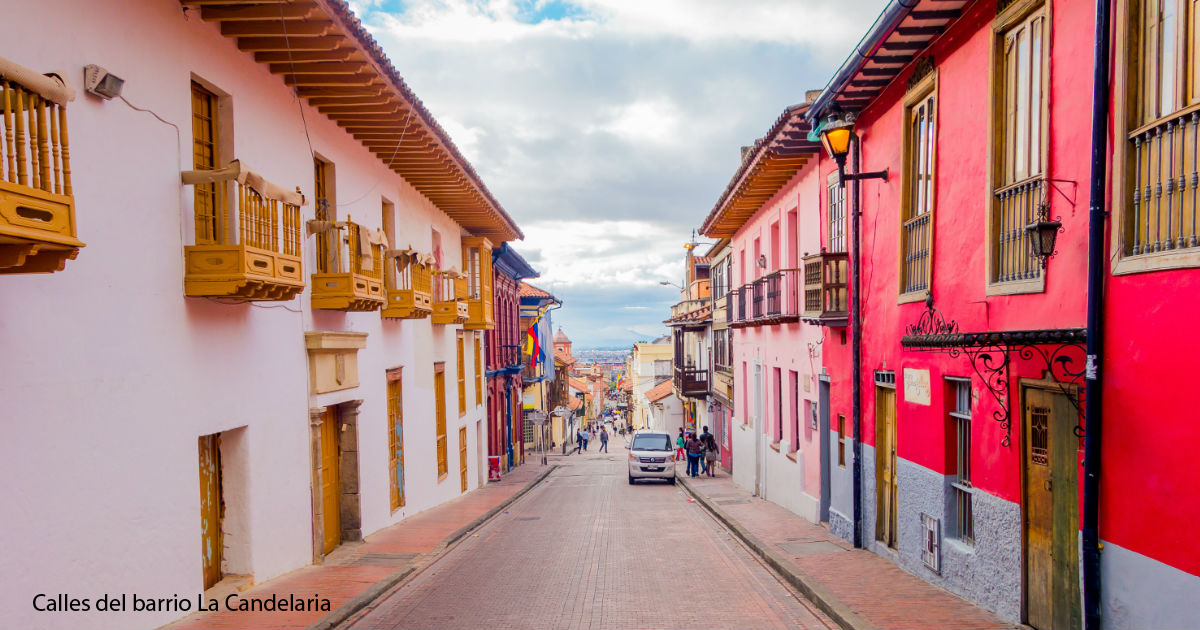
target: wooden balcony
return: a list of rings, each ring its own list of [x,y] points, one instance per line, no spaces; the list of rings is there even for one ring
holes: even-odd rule
[[[23,81],[0,80],[0,184],[0,273],[46,273],[64,270],[66,260],[75,259],[84,244],[76,238],[76,223],[71,181],[65,104],[75,97],[72,88],[63,80],[38,74],[0,59],[0,74],[22,77]]]
[[[312,308],[319,309],[361,312],[379,310],[385,302],[382,274],[384,241],[362,226],[348,220],[344,222],[314,222],[316,228],[323,231],[323,243],[318,243],[318,261],[321,270],[312,275]]]
[[[467,279],[455,269],[434,271],[434,284],[432,323],[438,325],[464,324],[468,319],[470,314],[466,298],[468,291]]]
[[[764,324],[771,325],[798,321],[801,313],[801,269],[782,269],[769,274],[762,279],[765,291],[765,303],[761,319]]]
[[[692,366],[684,366],[676,365],[674,371],[674,387],[681,394],[686,397],[704,399],[708,394],[708,370],[704,368],[696,368]]]
[[[807,322],[827,326],[846,326],[848,319],[848,290],[849,262],[847,253],[824,253],[804,257],[804,309],[801,318]]]
[[[430,316],[433,310],[432,301],[432,257],[427,254],[420,254],[410,249],[405,250],[390,250],[384,265],[384,276],[387,301],[381,315],[386,318],[411,319],[420,319]]]
[[[468,317],[463,326],[465,329],[486,330],[494,329],[492,245],[488,239],[480,237],[462,238],[463,266],[466,276]]]
[[[221,297],[242,301],[286,301],[292,299],[304,289],[300,249],[300,207],[304,202],[303,195],[271,184],[236,160],[224,169],[184,171],[181,178],[185,185],[209,187],[223,192],[232,186],[234,201],[227,210],[222,203],[215,204],[213,217],[220,216],[221,221],[211,220],[206,231],[198,229],[195,244],[185,246],[185,295],[195,297]],[[219,194],[216,199],[226,199],[227,195]]]

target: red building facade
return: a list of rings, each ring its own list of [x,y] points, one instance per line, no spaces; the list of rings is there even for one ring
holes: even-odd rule
[[[1182,446],[1200,436],[1199,413],[1185,397],[1189,349],[1200,347],[1200,333],[1187,322],[1200,287],[1197,208],[1200,95],[1196,6],[1181,2],[1116,2],[1107,154],[1106,247],[1098,255],[1088,241],[1096,6],[1062,0],[892,2],[810,109],[813,123],[852,122],[857,139],[846,162],[845,173],[888,171],[888,177],[839,182],[837,164],[822,154],[821,177],[832,182],[821,196],[824,250],[835,233],[851,234],[850,265],[861,286],[847,322],[826,323],[822,361],[828,377],[829,438],[845,450],[823,472],[833,483],[830,529],[1009,619],[1040,628],[1081,627],[1085,614],[1081,545],[1087,388],[1101,382],[1103,431],[1099,484],[1101,557],[1099,619],[1107,627],[1192,627],[1200,623],[1193,600],[1200,591],[1200,549],[1187,533],[1200,508],[1190,483],[1196,468]],[[1087,379],[1088,255],[1102,256],[1105,318],[1098,382]],[[1058,236],[1053,257],[1044,260],[1032,254],[1030,226],[1040,221]]]
[[[521,343],[525,336],[520,324],[520,305],[519,286],[520,280],[538,275],[520,255],[506,244],[493,250],[493,303],[495,327],[487,332],[486,345],[487,349],[486,368],[487,385],[488,453],[489,457],[500,457],[502,472],[524,462],[525,429],[522,405],[523,379],[521,357]]]

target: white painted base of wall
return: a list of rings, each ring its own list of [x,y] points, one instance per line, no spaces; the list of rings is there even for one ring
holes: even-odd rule
[[[804,461],[802,452],[793,453],[797,461],[790,460],[785,453],[790,446],[785,442],[780,442],[780,452],[766,446],[763,451],[766,482],[763,486],[764,490],[762,497],[781,506],[813,523],[819,522],[819,498],[808,494],[802,489],[814,485],[819,488],[819,480],[804,480]]]

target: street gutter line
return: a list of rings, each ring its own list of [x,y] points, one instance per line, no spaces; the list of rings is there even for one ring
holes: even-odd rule
[[[750,532],[736,520],[695,488],[686,476],[678,477],[679,484],[722,524],[732,532],[764,562],[770,569],[807,598],[834,621],[845,630],[870,630],[874,627],[821,585],[797,568],[782,554]]]
[[[393,589],[409,578],[414,577],[430,566],[447,551],[449,547],[460,540],[472,531],[482,526],[542,482],[560,465],[555,464],[550,466],[513,495],[464,526],[454,531],[444,539],[432,550],[418,556],[407,566],[400,568],[372,585],[364,591],[319,620],[308,626],[305,630],[333,630],[374,604]]]

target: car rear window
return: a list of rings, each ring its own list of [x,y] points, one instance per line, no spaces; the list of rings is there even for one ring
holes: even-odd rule
[[[634,438],[631,448],[634,450],[649,450],[666,451],[673,450],[669,437],[665,435],[637,435]]]

